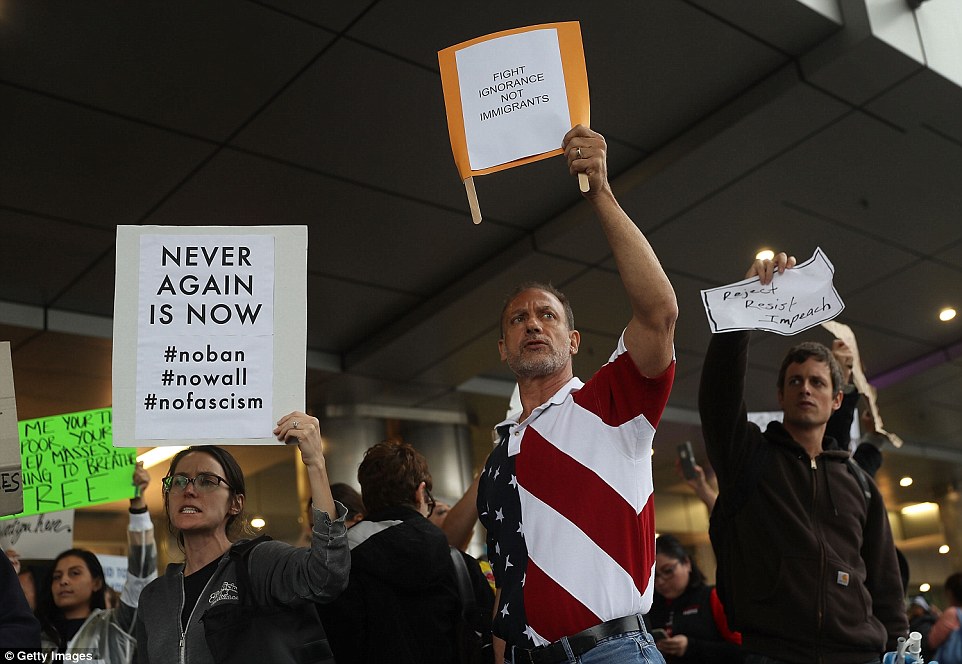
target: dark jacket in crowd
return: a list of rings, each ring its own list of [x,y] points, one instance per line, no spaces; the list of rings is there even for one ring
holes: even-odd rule
[[[813,460],[777,421],[770,423],[764,433],[747,419],[747,409],[743,400],[749,336],[747,332],[713,334],[703,368],[699,402],[707,453],[719,480],[720,496],[712,515],[712,530],[726,533],[722,543],[713,538],[717,559],[730,561],[717,574],[732,596],[724,597],[733,628],[742,632],[744,649],[788,662],[863,663],[896,646],[896,637],[906,635],[907,625],[894,543],[881,495],[871,478],[863,478],[871,494],[867,498],[848,460],[850,455],[830,438],[823,439],[823,452]],[[728,503],[741,504],[737,510],[729,509]]]
[[[319,608],[337,664],[450,664],[455,661],[455,623],[460,611],[460,603],[448,543],[442,531],[413,509],[401,506],[386,509],[373,513],[348,531],[351,553],[351,572],[347,589],[332,603]]]
[[[41,639],[39,622],[32,612],[25,597],[16,572],[12,564],[6,555],[0,552],[0,623],[0,649],[10,649],[39,650]]]
[[[702,583],[687,588],[680,596],[672,600],[667,599],[655,592],[651,611],[644,617],[648,628],[664,628],[670,636],[683,635],[689,639],[685,654],[680,657],[665,656],[667,664],[737,664],[744,660],[743,652],[737,642],[741,638],[729,630],[723,609],[712,586]]]

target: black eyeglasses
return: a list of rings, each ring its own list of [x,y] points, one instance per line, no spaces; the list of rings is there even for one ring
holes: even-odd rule
[[[673,564],[664,567],[660,570],[656,570],[655,575],[655,579],[667,580],[673,577],[680,562],[676,560]]]
[[[221,484],[230,489],[231,487],[225,479],[215,474],[211,473],[202,472],[191,478],[183,474],[177,474],[163,478],[162,482],[165,491],[171,493],[179,494],[184,492],[189,484],[193,483],[195,490],[199,493],[210,493],[217,489]]]
[[[430,517],[434,512],[436,505],[436,500],[434,499],[426,485],[425,484],[424,491],[426,497],[429,510],[427,516]]]

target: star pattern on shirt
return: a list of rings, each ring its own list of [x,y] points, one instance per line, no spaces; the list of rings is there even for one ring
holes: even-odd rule
[[[535,638],[536,634],[529,625],[525,625],[525,628],[523,632],[531,641],[533,643],[537,643]]]
[[[522,521],[520,488],[523,478],[519,481],[515,465],[517,457],[509,456],[507,441],[512,434],[512,426],[502,426],[497,429],[501,439],[486,462],[479,487],[479,512],[484,509],[481,520],[487,531],[487,545],[491,564],[494,569],[497,583],[502,592],[494,618],[495,633],[506,636],[508,641],[517,644],[528,644],[530,637],[526,635],[527,620],[523,587],[525,571],[528,563],[528,553]],[[534,645],[540,642],[537,638],[531,641]]]

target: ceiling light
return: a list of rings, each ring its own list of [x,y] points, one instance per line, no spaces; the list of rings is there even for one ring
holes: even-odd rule
[[[262,517],[258,516],[254,516],[250,521],[250,526],[255,529],[263,529],[266,525],[266,520]]]
[[[938,504],[931,502],[924,502],[905,506],[901,510],[901,514],[908,516],[914,516],[938,510]]]
[[[769,260],[773,259],[775,254],[772,250],[767,249],[763,249],[756,254],[755,258],[759,260]]]
[[[922,583],[919,587],[919,591],[923,593],[928,592],[931,588],[930,584],[928,583]]]
[[[905,476],[907,477],[902,477],[899,482],[900,486],[905,487],[911,486],[913,483],[913,479],[910,477]]]
[[[163,462],[177,454],[180,451],[187,448],[184,446],[167,446],[163,447],[156,447],[138,456],[137,461],[143,463],[145,469],[150,468]]]
[[[939,547],[938,552],[943,555],[949,553],[950,549],[949,545],[945,544],[943,544],[943,545]]]
[[[950,307],[946,307],[941,310],[939,314],[939,319],[944,322],[950,321],[955,318],[957,313],[955,309]]]

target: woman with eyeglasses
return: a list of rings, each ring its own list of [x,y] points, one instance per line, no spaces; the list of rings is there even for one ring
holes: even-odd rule
[[[743,662],[744,657],[740,645],[741,635],[729,629],[723,608],[713,586],[705,584],[705,577],[677,538],[669,534],[662,534],[656,540],[654,596],[651,610],[644,619],[655,640],[656,645],[668,664],[725,663]]]
[[[133,474],[133,485],[137,487],[137,495],[130,500],[128,535],[128,571],[119,605],[115,608],[106,608],[105,594],[107,586],[102,566],[95,554],[83,549],[70,549],[59,554],[54,561],[46,583],[38,588],[36,614],[42,626],[41,641],[43,651],[89,656],[106,664],[127,664],[133,661],[136,643],[133,635],[140,594],[145,585],[157,576],[156,548],[152,524],[143,496],[150,479],[142,464],[138,463]]]
[[[409,444],[392,440],[377,444],[366,451],[357,474],[367,512],[364,519],[348,531],[352,560],[349,586],[337,600],[320,608],[321,617],[327,630],[337,664],[450,664],[457,661],[454,632],[460,604],[450,550],[444,533],[427,519],[435,505],[430,493],[432,481],[425,458]]]
[[[279,440],[298,445],[312,488],[314,526],[309,548],[295,547],[263,537],[252,540],[233,541],[243,521],[246,489],[242,470],[230,452],[215,446],[189,447],[173,457],[164,484],[164,501],[169,524],[184,553],[184,562],[169,565],[164,575],[144,589],[137,624],[138,662],[201,664],[216,662],[316,662],[329,660],[331,654],[314,606],[334,599],[346,586],[350,563],[344,520],[347,510],[332,499],[322,448],[318,420],[298,411],[280,419],[274,433]]]

